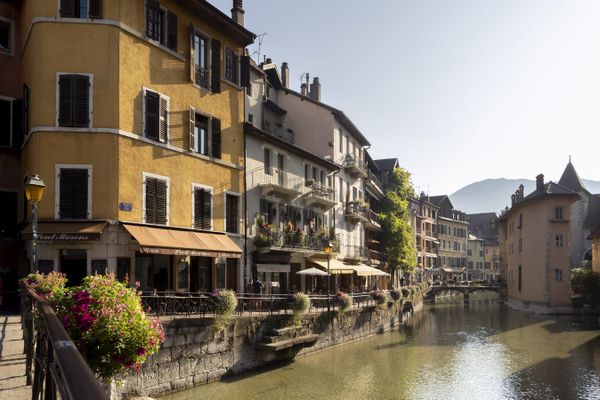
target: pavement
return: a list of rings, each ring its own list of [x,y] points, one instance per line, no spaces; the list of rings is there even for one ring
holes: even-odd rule
[[[20,315],[0,315],[0,399],[22,400],[31,399],[31,386],[26,386],[25,369],[25,355],[23,352],[23,345],[24,347],[21,325]]]

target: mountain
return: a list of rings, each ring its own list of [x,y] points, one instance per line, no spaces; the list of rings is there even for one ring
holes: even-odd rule
[[[490,212],[499,212],[507,206],[510,206],[511,196],[516,190],[523,183],[525,195],[534,190],[535,186],[535,181],[527,179],[510,179],[500,178],[498,179],[488,179],[470,184],[462,188],[450,195],[452,203],[456,209],[469,213]],[[582,179],[584,185],[589,192],[594,193],[600,193],[600,181]]]

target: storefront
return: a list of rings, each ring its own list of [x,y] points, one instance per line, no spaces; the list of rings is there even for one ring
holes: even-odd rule
[[[121,226],[130,236],[130,246],[135,252],[135,261],[134,265],[135,279],[140,282],[141,290],[146,291],[208,292],[218,288],[225,288],[238,291],[238,283],[240,279],[240,265],[239,260],[242,254],[240,247],[226,234],[215,232],[200,232],[195,230],[179,228],[166,228],[137,224],[125,223]]]

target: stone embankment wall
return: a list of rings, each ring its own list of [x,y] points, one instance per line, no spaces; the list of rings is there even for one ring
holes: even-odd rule
[[[156,397],[218,380],[227,375],[236,374],[300,355],[304,355],[400,327],[410,322],[414,313],[422,309],[422,295],[412,295],[413,311],[404,310],[401,303],[390,303],[381,307],[373,306],[353,309],[343,313],[336,311],[304,314],[296,319],[291,315],[245,316],[232,318],[223,329],[217,329],[213,318],[180,318],[163,321],[167,339],[159,352],[148,359],[138,374],[125,377],[123,383],[111,386],[111,399],[124,399],[140,396]],[[286,336],[281,343],[301,343],[275,350],[265,350],[265,343],[270,343],[276,331]],[[302,343],[302,338],[314,339],[309,343]]]

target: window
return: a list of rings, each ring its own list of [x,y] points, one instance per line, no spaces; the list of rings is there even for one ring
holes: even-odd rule
[[[91,120],[90,116],[91,112],[91,88],[90,75],[68,74],[58,74],[58,126],[63,127],[89,127]]]
[[[56,217],[60,219],[86,219],[91,218],[91,167],[67,167],[57,166],[57,174],[56,178],[58,189],[58,194],[56,199],[57,215]]]
[[[484,257],[484,252],[482,251],[479,252],[480,257]]]
[[[522,228],[523,220],[523,214],[519,214],[519,219],[517,228],[520,229]]]
[[[220,159],[221,157],[221,123],[219,119],[212,117],[212,118],[204,114],[197,113],[194,109],[190,109],[189,126],[189,148],[193,151],[208,156]]]
[[[3,204],[0,208],[0,240],[7,238],[16,238],[18,232],[17,228],[18,218],[18,203],[17,192],[0,191],[0,204]]]
[[[518,270],[518,291],[520,292],[522,288],[522,267],[523,266],[519,265]]]
[[[195,186],[193,189],[193,225],[195,229],[201,229],[208,230],[212,229],[212,195],[211,190],[203,187]]]
[[[468,252],[468,256],[472,256],[472,250],[469,249]]]
[[[0,99],[0,147],[12,147],[12,123],[13,101],[6,99]]]
[[[339,132],[339,150],[342,154],[343,152],[344,147],[343,144],[343,135],[341,129]]]
[[[150,90],[144,88],[144,99],[143,106],[144,136],[149,139],[160,142],[167,143],[168,141],[168,118],[169,98],[165,96]]]
[[[557,234],[555,237],[555,241],[556,247],[563,247],[563,235],[561,234]]]
[[[168,210],[169,206],[168,195],[168,188],[169,182],[168,178],[149,176],[145,176],[144,183],[144,203],[143,207],[144,211],[144,222],[148,223],[165,225],[168,224]]]
[[[97,19],[102,18],[102,0],[60,0],[60,16],[64,18],[84,18]]]
[[[150,39],[157,41],[162,45],[166,46],[170,49],[176,51],[177,49],[177,15],[163,8],[161,8],[157,0],[146,0],[146,36]]]
[[[523,248],[522,242],[522,238],[519,238],[518,245],[518,252],[521,253]]]
[[[339,189],[339,196],[338,200],[341,202],[343,202],[344,201],[343,196],[343,182],[341,177],[338,177]]]
[[[264,148],[264,172],[266,175],[270,175],[272,174],[271,167],[271,159],[270,155],[271,155],[270,151],[268,148]]]
[[[246,94],[251,97],[253,96],[253,85],[254,84],[250,83],[246,86]]]
[[[555,219],[558,220],[562,220],[563,218],[563,207],[555,207]]]
[[[254,115],[250,113],[248,115],[248,122],[252,124],[254,124]]]
[[[10,55],[14,55],[14,47],[15,45],[14,40],[15,36],[14,21],[10,20],[0,17],[0,54]]]
[[[226,193],[225,198],[225,202],[226,228],[226,232],[233,233],[239,233],[239,215],[238,204],[239,196],[237,195]]]
[[[235,84],[239,84],[239,56],[231,49],[225,48],[224,54],[225,60],[225,79]]]
[[[191,28],[190,62],[195,63],[190,66],[190,80],[194,83],[206,89],[216,93],[220,92],[221,58],[221,42],[215,39],[211,39]]]
[[[563,271],[559,269],[556,269],[554,270],[555,274],[555,281],[558,282],[562,282],[563,280]]]

